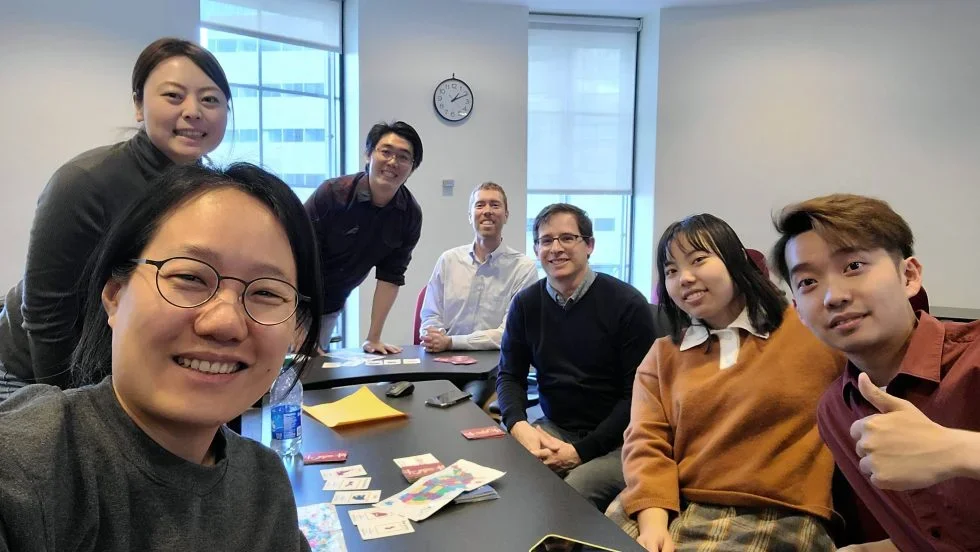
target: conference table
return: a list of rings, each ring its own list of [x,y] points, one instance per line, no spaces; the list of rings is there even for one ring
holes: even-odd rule
[[[347,548],[350,552],[373,551],[438,551],[461,550],[527,551],[545,535],[556,534],[622,551],[643,551],[634,541],[510,436],[470,441],[461,436],[460,430],[491,425],[493,421],[470,400],[445,409],[424,406],[424,399],[454,389],[449,381],[426,381],[416,383],[414,394],[391,399],[384,395],[385,383],[366,386],[387,404],[408,414],[409,418],[381,421],[332,430],[304,413],[302,451],[306,453],[345,449],[350,453],[345,463],[304,466],[299,459],[287,459],[285,463],[298,506],[329,502],[334,492],[324,490],[320,469],[361,464],[372,479],[369,489],[379,489],[383,499],[409,486],[394,462],[394,458],[430,453],[445,465],[464,459],[507,473],[491,484],[499,493],[500,499],[461,505],[449,504],[422,522],[414,523],[415,533],[364,541],[351,521],[348,510],[368,507],[336,505]],[[243,416],[242,434],[265,444],[269,443],[271,433],[268,406],[251,410]],[[304,404],[312,405],[335,401],[360,389],[355,386],[304,392]]]
[[[352,348],[329,352],[325,355],[315,359],[302,378],[304,389],[311,390],[370,383],[398,381],[421,381],[466,378],[471,380],[486,379],[497,365],[499,357],[499,350],[479,351],[448,351],[440,353],[427,353],[422,345],[404,345],[401,353],[386,355],[379,359],[381,365],[370,365],[365,362],[354,366],[323,367],[324,362],[342,363],[348,358],[366,355],[360,348]],[[476,364],[462,365],[434,361],[437,358],[454,356],[465,355],[477,360]],[[405,359],[419,359],[419,364],[404,364]],[[385,360],[399,362],[396,364],[384,364]]]

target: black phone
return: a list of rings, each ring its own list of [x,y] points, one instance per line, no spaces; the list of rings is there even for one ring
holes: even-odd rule
[[[442,408],[446,408],[453,405],[471,398],[471,393],[459,390],[454,390],[426,399],[425,404],[431,406]]]
[[[531,548],[529,552],[586,552],[599,551],[618,552],[613,549],[562,536],[554,534],[549,534],[544,537]]]

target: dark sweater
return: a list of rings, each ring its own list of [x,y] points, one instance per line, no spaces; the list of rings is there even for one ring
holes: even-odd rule
[[[222,428],[214,442],[215,466],[203,466],[183,460],[159,446],[136,426],[119,405],[109,378],[96,386],[65,391],[46,385],[28,385],[0,405],[0,552],[119,551],[307,551],[311,549],[298,528],[297,512],[289,481],[279,458],[271,450]]]
[[[527,376],[531,365],[536,367],[541,408],[547,418],[563,429],[579,433],[582,437],[572,443],[583,463],[614,450],[622,444],[624,431],[628,424],[634,376],[637,368],[654,341],[653,317],[649,304],[635,288],[601,272],[582,298],[565,310],[546,292],[544,279],[515,296],[509,312],[502,341],[497,391],[504,422],[508,430],[517,422],[526,420]]]
[[[0,314],[0,368],[24,382],[44,383],[66,387],[69,382],[67,368],[69,358],[78,340],[77,322],[83,290],[78,290],[80,274],[95,251],[109,225],[129,206],[149,188],[153,179],[172,163],[141,131],[129,140],[85,152],[59,168],[51,178],[39,198],[30,235],[24,278],[7,294],[4,307]]]
[[[342,310],[349,294],[363,282],[374,267],[376,279],[400,286],[405,284],[405,273],[421,234],[422,220],[422,209],[406,186],[402,185],[385,207],[377,207],[371,201],[369,182],[366,173],[361,172],[324,181],[306,202],[305,206],[315,229],[319,248],[324,295],[322,315]]]

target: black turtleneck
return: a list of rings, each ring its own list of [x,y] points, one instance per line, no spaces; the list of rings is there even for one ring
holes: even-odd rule
[[[150,140],[143,130],[127,141],[91,150],[76,157],[57,170],[40,195],[31,229],[24,278],[7,294],[4,309],[0,314],[0,372],[24,382],[39,382],[65,387],[71,382],[67,372],[69,358],[78,339],[76,324],[84,291],[78,289],[80,275],[112,222],[151,186],[152,180],[173,163]]]

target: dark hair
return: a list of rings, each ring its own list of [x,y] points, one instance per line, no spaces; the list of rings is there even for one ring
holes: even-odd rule
[[[532,231],[534,240],[537,239],[540,226],[548,221],[553,215],[562,213],[571,214],[576,218],[577,225],[579,233],[583,238],[586,244],[590,244],[594,239],[592,222],[584,210],[574,205],[566,203],[554,203],[543,208],[534,219]]]
[[[480,183],[471,193],[469,203],[471,208],[475,200],[475,198],[479,191],[484,190],[489,190],[498,192],[502,196],[505,212],[509,212],[508,206],[508,202],[506,193],[500,184],[490,181]]]
[[[759,332],[771,332],[780,326],[788,303],[783,294],[749,257],[744,246],[733,229],[723,220],[710,214],[697,214],[673,223],[664,232],[657,246],[657,268],[659,275],[657,289],[661,305],[670,325],[670,334],[675,345],[681,342],[683,331],[692,324],[690,316],[674,303],[667,292],[664,273],[672,244],[680,237],[685,238],[694,250],[715,253],[723,262],[731,277],[736,294],[744,298],[752,326]]]
[[[272,211],[286,232],[297,267],[297,289],[310,300],[301,302],[296,321],[308,329],[306,338],[293,361],[301,360],[300,372],[304,371],[316,352],[323,296],[318,256],[312,224],[302,204],[292,190],[279,178],[252,164],[235,163],[222,170],[194,164],[173,166],[159,176],[146,194],[113,223],[86,269],[80,287],[85,293],[79,340],[71,359],[72,380],[75,385],[94,383],[111,373],[111,331],[101,299],[103,288],[110,279],[127,279],[136,266],[131,260],[138,257],[155,235],[162,220],[187,202],[207,192],[225,188],[233,188],[256,198]]]
[[[410,125],[402,121],[398,121],[393,123],[382,122],[374,125],[368,133],[365,142],[365,153],[369,155],[373,152],[378,143],[386,135],[393,133],[409,142],[412,146],[413,164],[413,171],[421,165],[423,157],[423,147],[422,142],[416,130]]]
[[[205,73],[218,87],[225,95],[230,109],[232,95],[228,80],[219,62],[211,52],[192,42],[177,38],[166,37],[156,40],[145,48],[140,54],[134,66],[132,74],[132,93],[135,102],[142,104],[144,97],[144,90],[145,84],[151,72],[161,63],[173,57],[187,57]]]
[[[780,236],[772,250],[773,261],[780,276],[785,282],[790,283],[790,276],[785,257],[785,249],[790,239],[811,230],[835,247],[852,247],[860,249],[882,248],[894,257],[903,259],[913,256],[913,234],[907,222],[891,208],[887,202],[874,198],[850,194],[834,194],[815,198],[785,207],[773,221],[776,229]]]

